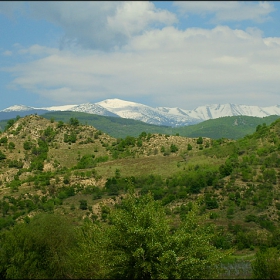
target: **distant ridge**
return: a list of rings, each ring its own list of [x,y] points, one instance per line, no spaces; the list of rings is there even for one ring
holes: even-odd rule
[[[76,105],[67,105],[38,108],[22,105],[15,105],[0,111],[0,120],[16,117],[17,115],[22,116],[35,113],[39,114],[43,114],[50,111],[68,111],[81,112],[105,116],[110,116],[138,120],[149,124],[169,126],[173,127],[186,126],[199,123],[206,120],[229,116],[241,116],[264,117],[275,115],[280,115],[280,105],[265,107],[242,105],[238,105],[229,103],[225,104],[215,104],[200,106],[193,110],[188,110],[180,108],[158,107],[155,108],[139,103],[127,101],[115,98],[116,99],[108,99],[95,103],[87,103]]]

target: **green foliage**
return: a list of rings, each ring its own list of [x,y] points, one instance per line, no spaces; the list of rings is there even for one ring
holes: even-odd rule
[[[0,144],[6,144],[8,142],[8,138],[6,137],[2,137],[0,140]]]
[[[69,124],[72,126],[78,126],[79,124],[79,120],[76,118],[71,117],[69,121]]]
[[[80,204],[79,208],[82,210],[87,210],[88,207],[87,202],[86,200],[80,200]]]
[[[198,218],[196,210],[190,211],[187,215],[185,222],[178,228],[174,234],[170,235],[170,227],[166,219],[164,208],[149,195],[138,198],[134,195],[130,195],[109,215],[110,226],[108,227],[109,251],[107,251],[108,259],[109,276],[113,278],[132,279],[139,278],[145,278],[149,279],[154,278],[197,278],[208,277],[216,275],[218,267],[217,265],[224,254],[211,245],[211,229],[203,226],[198,226]]]
[[[2,160],[6,159],[6,155],[1,151],[0,152],[0,160]]]
[[[25,141],[23,144],[24,149],[26,150],[30,150],[32,147],[33,146],[31,141]]]
[[[62,128],[64,125],[63,121],[59,120],[61,121],[58,121],[57,126],[57,128]],[[52,118],[52,117],[51,116],[51,118]]]
[[[167,184],[170,188],[178,186],[186,186],[190,193],[198,193],[204,188],[207,186],[211,186],[215,184],[217,179],[218,173],[218,171],[216,167],[208,166],[201,166],[197,165],[195,168],[191,168],[186,172],[179,172],[178,174],[174,174],[171,178],[168,179]]]
[[[50,126],[49,126],[44,130],[43,134],[46,138],[47,143],[48,142],[51,142],[54,138],[56,134],[56,131]]]
[[[226,163],[221,165],[219,168],[220,173],[222,177],[224,177],[230,175],[233,170],[233,168],[231,164],[232,163],[227,162]]]
[[[255,280],[256,279],[279,279],[280,271],[280,255],[277,249],[275,248],[269,248],[266,250],[257,252],[255,260],[252,263],[252,267]]]
[[[64,142],[67,143],[75,143],[77,139],[77,134],[73,131],[69,134],[64,134]]]
[[[48,159],[47,158],[48,150],[49,150],[48,145],[44,140],[39,138],[38,141],[38,146],[33,146],[32,151],[33,157],[30,168],[32,170],[41,170],[42,172],[44,165],[44,160]]]
[[[26,223],[17,224],[14,228],[9,231],[5,231],[1,233],[0,268],[0,274],[6,278],[11,279],[15,278],[28,279],[45,278],[43,279],[54,278],[68,278],[71,268],[67,259],[68,255],[68,251],[74,247],[76,242],[75,232],[68,220],[60,216],[52,214],[40,214],[31,219],[28,224]]]
[[[14,119],[9,119],[11,120],[8,120],[6,125],[4,131],[6,131],[11,127],[14,125],[15,121]]]
[[[200,136],[197,140],[197,144],[203,144],[203,138]]]
[[[5,229],[3,228],[8,228],[14,225],[15,223],[15,222],[12,216],[3,216],[5,217],[0,217],[0,230]],[[0,274],[1,276],[1,271]]]
[[[18,168],[19,168],[19,169],[23,167],[24,164],[22,160],[9,160],[8,164],[9,168],[14,168],[12,167]]]
[[[274,183],[272,184],[276,184],[277,180],[277,175],[275,169],[265,169],[263,173],[263,177],[264,181]]]
[[[79,161],[76,167],[77,168],[79,169],[92,168],[96,166],[95,156],[93,153],[92,155],[88,154],[83,156],[82,157]]]
[[[179,150],[177,146],[175,144],[171,144],[170,148],[170,152],[173,153],[177,152]]]
[[[13,142],[9,142],[8,147],[10,150],[15,149],[15,143]]]
[[[205,204],[207,209],[215,209],[219,207],[219,205],[215,197],[212,197],[211,194],[207,193],[205,196]]]

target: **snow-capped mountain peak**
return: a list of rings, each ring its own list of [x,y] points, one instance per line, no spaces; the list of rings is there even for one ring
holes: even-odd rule
[[[242,115],[259,117],[263,117],[271,115],[280,115],[280,105],[276,105],[268,107],[264,107],[232,104],[231,103],[223,104],[211,104],[203,106],[200,106],[193,110],[188,110],[180,108],[158,107],[154,108],[146,105],[114,98],[115,99],[108,99],[95,103],[87,103],[76,105],[71,105],[55,106],[40,108],[36,108],[23,105],[15,105],[0,111],[0,118],[5,119],[6,114],[14,114],[16,117],[18,111],[19,115],[30,114],[30,111],[41,113],[48,111],[71,111],[82,112],[106,116],[111,116],[139,120],[151,124],[173,126],[183,126],[198,123],[210,119],[228,116],[235,116]]]
[[[120,108],[121,109],[129,107],[132,107],[147,106],[142,104],[129,101],[127,101],[123,100],[115,98],[113,99],[107,99],[103,101],[95,103],[105,108],[116,109]]]
[[[12,106],[11,106],[3,110],[2,112],[9,112],[18,111],[16,112],[23,111],[28,111],[33,110],[33,108],[28,106],[22,105],[14,105]]]

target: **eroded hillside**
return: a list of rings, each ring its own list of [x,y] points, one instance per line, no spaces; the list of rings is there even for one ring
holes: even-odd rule
[[[130,137],[123,139],[115,139],[91,126],[81,125],[76,118],[71,118],[68,123],[58,122],[46,119],[37,115],[32,115],[10,122],[7,130],[0,135],[1,168],[0,179],[1,184],[0,195],[17,197],[24,200],[28,197],[34,202],[34,196],[38,200],[50,201],[51,209],[62,205],[62,199],[67,198],[71,202],[70,196],[75,196],[73,204],[77,206],[77,196],[83,197],[89,192],[97,192],[105,186],[107,179],[114,176],[117,171],[126,176],[160,174],[166,177],[176,171],[183,168],[189,156],[197,151],[211,146],[211,140],[207,138],[189,138],[159,134],[141,133],[138,138]],[[9,208],[4,216],[13,212]],[[70,189],[69,194],[64,195],[63,191],[67,193],[66,189]],[[61,201],[54,201],[57,195]],[[36,211],[39,208],[34,206]]]
[[[191,208],[193,202],[199,202],[201,214],[208,214],[208,221],[219,226],[215,241],[217,246],[224,248],[234,247],[239,250],[248,249],[254,250],[255,246],[270,245],[277,242],[280,214],[280,192],[279,185],[280,163],[280,119],[268,126],[264,124],[256,127],[256,132],[236,141],[224,139],[214,140],[207,138],[189,138],[173,135],[152,134],[143,132],[137,137],[128,136],[123,139],[116,139],[91,126],[81,125],[75,117],[66,122],[45,119],[36,115],[32,115],[10,122],[7,130],[0,135],[0,167],[0,189],[2,217],[0,221],[3,229],[39,212],[56,212],[69,215],[79,223],[85,219],[105,221],[111,207],[123,197],[129,190],[134,189],[139,195],[151,192],[156,200],[160,200],[175,227]]]

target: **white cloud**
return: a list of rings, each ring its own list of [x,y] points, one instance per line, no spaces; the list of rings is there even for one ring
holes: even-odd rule
[[[94,1],[84,2],[76,1],[58,2],[54,1],[38,2],[30,2],[30,9],[33,16],[39,19],[45,19],[61,27],[65,32],[65,36],[62,40],[62,46],[69,44],[77,44],[90,49],[112,49],[126,44],[131,36],[140,34],[147,28],[156,24],[165,25],[173,24],[176,20],[176,16],[167,10],[160,10],[155,7],[153,3],[142,1],[124,1],[118,2]]]
[[[196,14],[204,16],[208,14],[213,14],[213,18],[212,21],[218,23],[216,22],[236,21],[251,20],[257,22],[262,22],[268,19],[270,13],[274,11],[274,7],[273,3],[267,2],[262,2],[238,1],[177,1],[173,4],[178,7],[181,13],[190,14]]]
[[[134,2],[124,2],[118,7],[114,16],[109,16],[107,19],[109,28],[116,31],[124,34],[128,37],[131,37],[132,35],[142,33],[150,24],[157,23],[168,24],[168,25],[172,24],[176,21],[176,17],[172,14],[166,10],[160,11],[161,10],[156,10],[154,4],[150,2],[136,1]]]
[[[19,54],[23,55],[27,54],[35,56],[35,55],[40,56],[48,55],[53,54],[55,54],[59,52],[60,51],[54,48],[49,48],[45,46],[40,46],[42,45],[35,44],[28,48],[22,48],[22,47],[16,52]]]
[[[195,28],[190,28],[183,31],[170,27],[166,27],[161,30],[151,30],[132,38],[126,46],[118,51],[107,53],[99,51],[89,50],[72,51],[48,49],[44,47],[34,46],[24,52],[28,54],[43,50],[46,55],[29,63],[18,65],[8,69],[15,77],[13,85],[42,95],[63,104],[68,103],[74,103],[93,102],[108,98],[117,97],[130,100],[140,96],[145,97],[156,104],[167,106],[177,106],[187,109],[203,104],[228,102],[263,106],[275,104],[279,98],[280,82],[279,78],[280,66],[280,38],[262,38],[259,32],[233,30],[226,26],[218,26],[210,30]]]
[[[7,50],[3,52],[2,55],[7,56],[11,56],[13,54],[12,51],[8,50]]]

